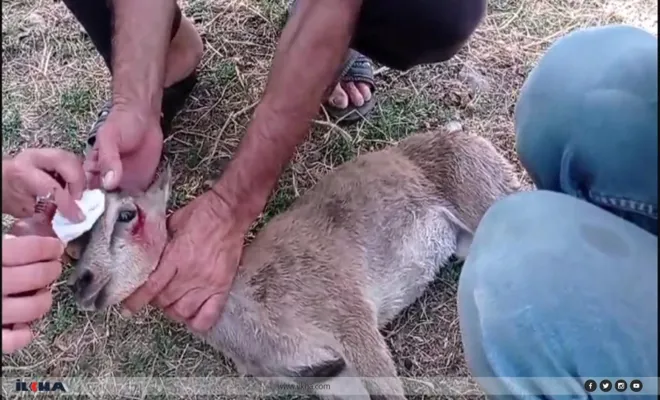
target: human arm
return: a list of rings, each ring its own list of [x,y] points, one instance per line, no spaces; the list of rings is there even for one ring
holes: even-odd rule
[[[296,146],[304,140],[324,93],[337,74],[348,48],[362,0],[303,0],[285,28],[277,48],[266,89],[234,158],[212,190],[203,194],[171,217],[169,225],[172,237],[157,268],[148,281],[123,303],[127,311],[134,312],[151,302],[163,309],[170,318],[183,322],[195,331],[206,331],[218,320],[240,259],[244,236],[249,226],[262,210],[284,167],[293,155]]]
[[[171,37],[172,21],[176,8],[176,2],[172,0],[112,0],[114,12],[114,25],[112,70],[113,80],[112,84],[113,102],[115,106],[133,107],[158,120],[160,115],[165,71],[165,63]]]
[[[122,188],[147,188],[157,167],[162,149],[162,135],[160,119],[167,54],[171,36],[172,22],[177,4],[172,0],[113,0],[114,20],[112,70],[112,98],[113,104],[108,116],[99,129],[94,151],[87,159],[87,169],[91,175],[102,177],[103,187],[109,190],[115,189],[121,184]]]
[[[299,8],[289,21],[281,36],[274,58],[266,89],[235,155],[218,181],[213,187],[213,191],[219,196],[223,204],[233,215],[236,222],[246,229],[262,210],[282,171],[291,158],[296,148],[306,137],[312,120],[318,111],[323,95],[336,76],[343,60],[347,53],[354,28],[361,6],[362,0],[318,0],[314,1],[299,1]]]

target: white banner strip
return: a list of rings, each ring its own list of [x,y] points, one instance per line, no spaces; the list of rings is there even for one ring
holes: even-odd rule
[[[119,377],[89,378],[48,377],[38,378],[16,378],[2,377],[3,395],[9,398],[37,393],[47,393],[65,395],[114,396],[138,397],[146,395],[161,395],[183,397],[199,395],[232,396],[260,396],[317,394],[356,395],[365,394],[364,388],[356,378],[336,378],[322,382],[312,379],[300,379],[295,383],[285,383],[273,378],[214,377],[204,378],[135,378]],[[406,395],[455,396],[484,395],[484,388],[491,395],[544,396],[566,395],[583,396],[588,393],[602,395],[635,395],[658,396],[658,377],[623,377],[563,378],[483,378],[478,380],[461,377],[421,377],[417,378],[400,378]],[[396,383],[396,378],[359,378],[365,383],[376,389],[378,394],[394,394],[391,389]]]

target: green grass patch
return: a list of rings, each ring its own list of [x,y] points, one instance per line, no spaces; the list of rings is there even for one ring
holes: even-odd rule
[[[2,140],[3,148],[9,149],[10,151],[19,146],[22,140],[20,136],[20,133],[22,129],[22,123],[18,109],[17,109],[3,100],[2,121]]]
[[[421,96],[411,95],[400,95],[385,97],[380,99],[380,105],[371,117],[368,122],[364,123],[364,128],[361,133],[363,137],[366,141],[384,141],[386,142],[397,141],[417,131],[426,123],[431,119],[437,119],[439,112],[439,108],[437,104]]]
[[[66,113],[70,114],[77,117],[86,117],[91,110],[91,106],[93,97],[89,90],[82,88],[70,88],[63,91],[60,96],[59,105],[60,109]]]

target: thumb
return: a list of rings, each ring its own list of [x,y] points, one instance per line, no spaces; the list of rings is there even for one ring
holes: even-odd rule
[[[106,134],[100,134],[97,136],[98,156],[98,166],[101,178],[102,187],[106,190],[115,190],[121,181],[122,169],[121,157],[117,141],[119,137],[118,132],[102,132]]]
[[[34,338],[34,335],[27,324],[22,323],[20,324],[14,324],[11,328],[3,325],[2,330],[2,346],[3,354],[7,354],[15,352],[29,345]]]

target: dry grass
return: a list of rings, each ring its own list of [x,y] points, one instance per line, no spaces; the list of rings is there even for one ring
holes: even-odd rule
[[[563,34],[581,27],[627,22],[653,31],[657,29],[657,2],[650,0],[490,0],[487,20],[459,55],[445,64],[417,68],[404,73],[385,70],[377,76],[379,105],[372,117],[344,131],[321,118],[284,175],[264,214],[264,220],[286,208],[293,199],[338,164],[358,154],[384,146],[422,128],[438,126],[454,119],[468,129],[488,137],[514,161],[512,116],[516,97],[525,77],[548,45]],[[81,151],[84,134],[109,91],[108,74],[90,42],[63,4],[50,0],[3,0],[2,109],[3,156],[27,147],[56,146]],[[217,175],[239,142],[251,112],[263,88],[283,17],[283,0],[191,0],[180,3],[186,15],[194,19],[203,35],[206,49],[201,68],[201,81],[186,109],[177,119],[176,134],[167,141],[166,152],[178,167],[174,207],[182,206],[204,190],[204,181]],[[27,349],[13,356],[3,356],[3,375],[26,377],[45,376],[171,376],[219,376],[235,373],[224,358],[152,309],[129,322],[115,310],[98,316],[77,311],[67,289],[56,290],[56,300],[51,314],[36,326],[40,337]],[[430,291],[384,332],[395,355],[401,376],[468,376],[460,342],[455,300],[458,271],[452,269],[440,276]]]

